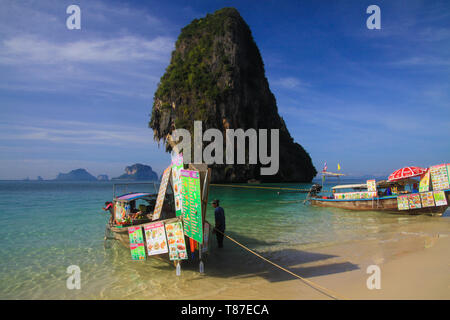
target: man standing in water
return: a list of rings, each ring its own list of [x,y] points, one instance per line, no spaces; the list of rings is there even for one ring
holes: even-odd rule
[[[215,212],[215,228],[213,231],[216,235],[217,240],[219,248],[223,248],[223,240],[224,236],[223,234],[225,231],[225,215],[224,210],[223,208],[219,206],[219,200],[212,200],[212,205],[215,209],[214,214]],[[216,229],[219,231],[221,232],[217,232]]]
[[[107,202],[105,202],[105,207],[101,209],[103,209],[105,211],[109,211],[111,216],[110,217],[109,223],[112,224],[114,221],[114,210],[113,203],[109,201]]]

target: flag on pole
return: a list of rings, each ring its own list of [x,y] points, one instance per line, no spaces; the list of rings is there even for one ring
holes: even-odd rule
[[[339,172],[341,169],[339,162],[337,166]]]

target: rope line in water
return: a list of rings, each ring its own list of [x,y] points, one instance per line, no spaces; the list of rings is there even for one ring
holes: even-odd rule
[[[265,261],[282,270],[299,279],[306,284],[312,288],[327,296],[336,300],[348,300],[348,299],[332,291],[302,277],[283,267],[271,261],[257,253],[230,237],[225,234],[218,229],[214,228],[215,231],[220,233],[230,240],[246,250],[260,258]]]

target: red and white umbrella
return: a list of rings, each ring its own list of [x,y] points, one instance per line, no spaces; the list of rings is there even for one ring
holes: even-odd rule
[[[394,181],[412,177],[419,176],[425,173],[427,170],[426,168],[416,167],[404,167],[393,172],[388,178],[389,181]]]

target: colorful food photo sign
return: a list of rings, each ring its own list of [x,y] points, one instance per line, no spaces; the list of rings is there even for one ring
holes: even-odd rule
[[[416,193],[414,194],[409,194],[408,197],[409,208],[411,209],[415,209],[420,208],[422,207],[421,203],[421,199],[420,194]]]
[[[450,189],[449,180],[449,176],[447,170],[447,165],[443,164],[439,165],[438,165],[430,167],[431,177],[433,189],[434,191],[441,190]]]
[[[398,196],[397,198],[398,206],[398,210],[408,210],[409,208],[409,203],[408,196],[406,195],[402,196]]]
[[[423,207],[431,207],[435,206],[434,198],[433,196],[433,192],[422,192],[424,193],[420,193],[422,204]]]
[[[356,192],[340,193],[336,193],[334,194],[334,198],[340,200],[352,200],[367,199],[371,199],[376,197],[377,196],[377,192],[376,191],[374,192]]]
[[[182,207],[184,227],[184,231],[185,235],[200,243],[204,242],[203,241],[202,212],[201,200],[200,175],[198,171],[188,170],[180,170],[182,185]]]
[[[376,184],[376,180],[367,180],[366,184],[367,184],[368,191],[371,192],[376,192],[377,190]]]
[[[118,201],[116,202],[115,203],[114,210],[114,214],[116,222],[120,224],[120,223],[124,222],[126,218],[126,214],[125,203]]]
[[[430,174],[430,170],[426,170],[428,171],[421,177],[419,187],[419,191],[421,192],[425,192],[429,191]]]
[[[169,252],[169,256],[170,260],[184,260],[188,258],[186,248],[185,240],[184,236],[182,223],[179,221],[175,222],[165,224],[165,227],[167,238]]]
[[[146,238],[147,252],[148,256],[162,254],[168,252],[168,248],[164,223],[160,222],[155,223],[144,226],[145,238]]]
[[[173,155],[172,156],[172,178],[174,189],[174,193],[175,207],[176,215],[177,217],[182,215],[182,208],[181,179],[180,172],[183,168],[183,158],[182,154],[175,154]]]
[[[434,191],[433,194],[436,206],[440,206],[447,205],[447,201],[446,199],[445,192],[443,191]]]
[[[129,227],[128,229],[130,245],[132,260],[145,260],[146,258],[144,239],[141,227]]]
[[[130,244],[130,248],[131,252],[132,260],[146,260],[145,247],[144,243],[139,243],[141,244]]]
[[[152,220],[158,220],[160,217],[164,201],[168,183],[170,177],[171,167],[170,165],[164,172],[162,178],[156,202]]]

